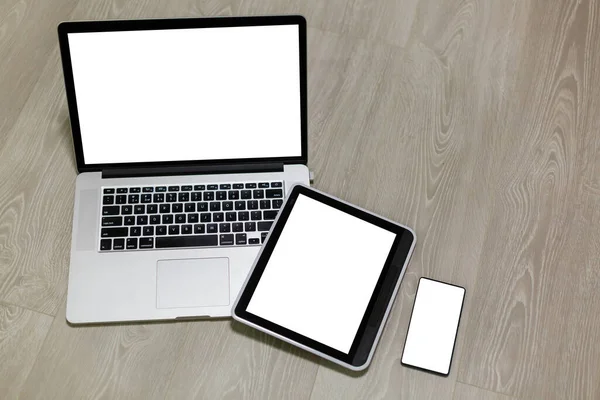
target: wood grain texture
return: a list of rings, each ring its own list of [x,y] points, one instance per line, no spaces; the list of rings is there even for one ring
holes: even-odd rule
[[[52,317],[27,310],[14,306],[0,304],[0,361],[0,398],[7,399],[17,398],[25,383],[52,322]]]
[[[0,398],[38,398],[415,399],[588,399],[600,398],[600,319],[600,286],[600,84],[600,0],[556,0],[551,6],[543,0],[389,0],[371,1],[181,0],[158,2],[147,0],[59,0],[52,2],[8,0],[0,4],[0,304],[0,358],[11,361],[0,366]],[[309,166],[317,174],[314,186],[416,229],[419,241],[372,364],[365,373],[351,373],[229,320],[166,324],[140,324],[72,328],[65,323],[64,308],[71,228],[75,167],[55,27],[59,20],[177,17],[304,13],[309,24]],[[466,286],[467,294],[450,376],[443,378],[402,367],[400,361],[417,282],[422,275]]]
[[[509,396],[497,393],[492,392],[479,388],[469,385],[463,383],[457,382],[456,386],[454,390],[454,394],[453,399],[458,400],[514,400],[514,398]]]

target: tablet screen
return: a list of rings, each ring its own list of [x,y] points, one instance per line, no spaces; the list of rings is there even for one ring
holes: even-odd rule
[[[248,312],[344,353],[348,354],[396,238],[396,233],[306,196],[299,194],[261,276],[247,307]]]

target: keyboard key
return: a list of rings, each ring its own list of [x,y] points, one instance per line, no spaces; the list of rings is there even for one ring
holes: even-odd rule
[[[250,210],[254,210],[258,209],[258,201],[256,200],[251,200],[247,202],[247,208]]]
[[[194,233],[197,234],[201,234],[205,233],[205,225],[203,224],[195,224],[194,227]]]
[[[154,194],[153,198],[153,202],[156,203],[160,203],[164,202],[164,193],[156,193],[158,194]]]
[[[171,211],[171,205],[169,204],[160,204],[159,209],[161,214],[162,213],[170,213]]]
[[[130,227],[130,233],[129,231],[130,236],[140,236],[141,234],[141,227],[134,226],[136,227]]]
[[[200,212],[204,212],[208,211],[208,203],[204,202],[200,202],[202,203],[197,203],[197,211]]]
[[[182,192],[184,193],[179,193],[178,197],[178,201],[181,202],[188,202],[190,200],[190,196],[188,192]]]
[[[264,198],[264,190],[262,189],[257,189],[253,190],[253,198],[256,199],[260,199]]]
[[[154,242],[154,238],[150,237],[146,238],[141,238],[139,242],[139,247],[140,249],[147,248],[153,248]]]
[[[192,186],[190,185],[184,185],[186,186],[182,186],[181,189],[183,191],[190,191],[192,190]]]
[[[283,191],[280,189],[269,189],[265,191],[266,197],[267,198],[283,198]]]
[[[236,245],[246,245],[247,243],[247,237],[245,233],[239,233],[235,235],[235,239]]]
[[[152,201],[152,194],[143,194],[141,198],[141,202],[144,203],[151,203]]]
[[[213,213],[213,222],[223,222],[224,220],[224,214],[221,212],[216,212],[218,213]]]
[[[163,193],[167,191],[167,187],[165,186],[160,186],[155,188],[156,192],[163,192]]]
[[[217,200],[226,200],[227,196],[227,192],[225,191],[218,191],[217,190],[216,195]]]
[[[245,231],[250,232],[256,231],[256,223],[254,222],[246,222],[245,225]]]
[[[103,251],[107,250],[111,250],[111,247],[112,243],[111,239],[101,239],[100,244],[100,250],[104,250]]]
[[[180,233],[179,225],[170,225],[168,231],[169,235],[176,235]]]
[[[232,231],[235,232],[243,232],[243,223],[239,222],[236,222],[232,224]]]
[[[267,182],[262,182],[258,184],[258,187],[261,188],[266,188],[270,187],[270,184]]]
[[[220,184],[219,188],[223,190],[226,190],[231,189],[231,184]]]
[[[276,217],[278,212],[274,210],[268,210],[263,212],[263,218],[266,220],[274,220]]]
[[[270,200],[260,200],[259,204],[261,209],[267,209],[271,208],[271,204]]]
[[[243,189],[244,187],[245,186],[241,183],[235,183],[237,184],[233,184],[233,189]]]
[[[130,205],[124,205],[122,206],[121,207],[121,214],[123,215],[127,215],[132,214],[133,210],[133,207]]]
[[[255,183],[246,183],[245,186],[246,189],[253,189],[257,187],[257,184]]]
[[[238,200],[240,195],[239,191],[235,190],[235,191],[233,190],[228,192],[228,199],[231,200]]]
[[[147,225],[148,223],[148,216],[144,215],[142,215],[137,217],[137,225]]]
[[[195,185],[194,188],[194,190],[204,190],[206,189],[205,186],[206,185]]]
[[[234,235],[232,234],[220,234],[219,237],[220,245],[233,245],[234,243]]]
[[[151,225],[156,225],[160,224],[160,216],[158,215],[151,215],[149,219]]]
[[[241,199],[251,199],[251,194],[253,193],[249,190],[242,190],[241,193]]]
[[[238,210],[245,210],[246,208],[246,202],[244,201],[236,201],[235,204],[235,209]]]
[[[102,226],[121,226],[123,222],[123,218],[119,216],[120,217],[103,217],[102,220]]]
[[[173,192],[178,191],[180,190],[179,186],[169,186],[168,189],[169,192]]]
[[[203,200],[206,201],[213,201],[214,199],[214,192],[208,192],[208,191],[203,193]]]
[[[173,222],[173,215],[171,214],[166,214],[162,216],[162,224],[172,224]]]
[[[146,206],[147,210],[147,213],[150,214],[156,214],[158,211],[158,206],[155,204],[150,204]]]
[[[192,234],[192,225],[191,225],[185,224],[187,225],[182,225],[181,229],[181,233],[184,234]]]
[[[272,225],[272,221],[267,221],[269,222],[258,222],[257,227],[258,227],[258,231],[269,231]]]
[[[239,212],[238,213],[238,220],[241,221],[248,221],[250,216],[248,211],[241,211]]]
[[[175,193],[169,192],[171,193],[167,193],[166,197],[166,201],[169,202],[176,202],[177,200],[177,193]]]
[[[175,217],[175,223],[179,224],[187,222],[186,221],[186,215],[184,214],[176,214]]]
[[[133,225],[135,225],[135,217],[133,216],[125,216],[124,221],[124,225],[128,226]]]
[[[132,187],[134,188],[129,188],[129,192],[132,193],[139,193],[141,192],[141,188],[139,187]]]
[[[144,214],[145,212],[145,206],[143,205],[135,205],[134,208],[134,214]]]
[[[142,192],[146,193],[150,193],[154,191],[154,188],[152,187],[144,187],[142,190]]]
[[[166,235],[167,231],[167,227],[163,225],[156,227],[156,235]]]
[[[283,200],[273,200],[272,203],[272,207],[276,209],[279,209],[283,203]]]
[[[192,247],[215,246],[218,244],[218,235],[195,235],[193,236],[163,237],[156,238],[155,244],[155,248],[162,248],[185,247]]]
[[[187,222],[190,223],[197,223],[199,220],[199,214],[195,213],[189,213],[191,214],[187,214]]]
[[[207,233],[217,233],[218,227],[218,225],[216,224],[208,224],[206,225]]]
[[[228,233],[231,231],[231,227],[229,223],[223,223],[219,224],[219,231],[222,233]]]
[[[128,228],[124,227],[121,227],[117,228],[102,228],[101,231],[101,237],[103,238],[118,237],[124,237],[128,236]]]
[[[191,197],[191,201],[198,201],[202,200],[202,192],[192,192]]]
[[[264,243],[264,241],[265,241],[268,234],[268,232],[262,232],[261,235],[261,242]]]
[[[115,204],[126,204],[127,202],[127,196],[122,194],[123,195],[119,195],[115,196]]]
[[[249,244],[253,245],[254,244],[260,244],[260,239],[256,238],[250,238],[249,240]]]
[[[225,201],[222,203],[222,207],[224,211],[228,211],[233,210],[233,202],[229,201]]]
[[[281,188],[282,186],[282,182],[272,182],[271,185],[272,188]]]
[[[139,203],[140,199],[140,196],[137,194],[130,194],[128,197],[128,203],[131,204],[135,204]]]
[[[183,212],[183,204],[179,203],[176,203],[172,205],[172,212],[175,213],[179,213]]]
[[[153,236],[154,234],[154,226],[147,226],[143,227],[143,236]]]
[[[103,205],[110,205],[114,204],[114,196],[110,195],[106,196],[103,196]]]
[[[236,221],[237,213],[235,212],[227,212],[225,216],[226,216],[226,221]]]
[[[124,193],[128,193],[128,189],[126,188],[117,188],[116,191],[116,193],[120,194]]]
[[[211,214],[209,213],[202,213],[200,216],[200,221],[203,222],[211,222]]]
[[[210,205],[210,211],[219,211],[221,210],[221,206],[220,202],[211,202]]]
[[[209,190],[216,190],[218,189],[218,185],[212,184],[210,185],[208,185],[207,188]]]
[[[127,241],[126,248],[129,249],[137,249],[138,241],[138,239],[136,238],[128,238]]]
[[[121,238],[117,238],[119,239],[113,239],[113,250],[123,250],[125,247],[125,239]]]
[[[252,211],[251,214],[251,219],[255,221],[263,219],[262,218],[262,212],[260,211]]]

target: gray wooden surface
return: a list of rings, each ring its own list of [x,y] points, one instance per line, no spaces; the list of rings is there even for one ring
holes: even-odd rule
[[[600,1],[594,0],[351,0],[209,0],[141,1],[113,0],[4,0],[0,5],[0,361],[0,398],[281,399],[600,399],[600,102]],[[303,13],[309,23],[309,166],[317,174],[314,186],[415,228],[420,239],[371,367],[364,374],[350,373],[231,321],[138,324],[74,328],[65,323],[65,301],[69,254],[75,168],[55,27],[62,20],[264,14]],[[468,292],[450,377],[442,378],[401,367],[400,358],[418,278],[423,275],[464,285]]]

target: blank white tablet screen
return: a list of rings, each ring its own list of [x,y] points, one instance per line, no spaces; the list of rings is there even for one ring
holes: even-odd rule
[[[296,201],[247,308],[249,312],[344,353],[348,354],[395,238],[396,234],[300,194]]]
[[[419,283],[418,289],[412,314],[402,359],[402,363],[443,374],[448,374],[450,366],[465,290],[464,288],[422,278]]]

